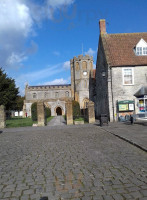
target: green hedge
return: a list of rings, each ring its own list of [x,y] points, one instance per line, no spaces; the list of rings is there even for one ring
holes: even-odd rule
[[[33,103],[31,107],[31,111],[32,121],[37,121],[37,103],[35,103],[37,102]]]
[[[46,118],[52,117],[51,116],[51,109],[49,108],[45,108],[45,114]]]
[[[75,118],[76,117],[77,118],[81,115],[80,106],[78,102],[73,100],[72,102],[73,112],[73,117]]]

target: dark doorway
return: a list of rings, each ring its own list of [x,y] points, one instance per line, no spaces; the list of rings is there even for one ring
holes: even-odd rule
[[[58,106],[56,110],[57,116],[63,115],[62,114],[62,109],[59,107]]]

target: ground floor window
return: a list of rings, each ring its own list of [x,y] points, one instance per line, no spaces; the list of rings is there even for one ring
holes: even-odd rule
[[[147,98],[140,98],[139,101],[138,108],[139,106],[139,111],[142,112],[147,112]]]

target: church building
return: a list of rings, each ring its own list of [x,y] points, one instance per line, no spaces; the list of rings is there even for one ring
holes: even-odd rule
[[[66,101],[71,100],[75,100],[79,102],[81,110],[82,109],[86,108],[86,107],[89,100],[89,81],[92,73],[92,77],[93,75],[93,57],[88,55],[82,56],[84,55],[79,55],[78,57],[74,57],[74,58],[70,60],[71,72],[71,84],[65,85],[48,85],[32,86],[26,85],[25,92],[24,110],[23,108],[24,113],[27,113],[27,116],[31,116],[31,106],[34,102],[43,101],[46,107],[49,107],[51,110],[51,115],[54,116],[61,115],[65,115],[66,110],[65,109]]]

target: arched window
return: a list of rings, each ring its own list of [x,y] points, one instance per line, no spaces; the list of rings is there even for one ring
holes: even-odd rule
[[[76,62],[76,71],[79,71],[79,64],[80,63]]]
[[[87,71],[87,62],[85,61],[83,61],[82,66],[83,71]]]
[[[93,62],[91,60],[90,64],[90,68],[92,71],[93,67]]]
[[[83,104],[84,108],[83,106],[84,109],[88,108],[89,99],[88,101],[88,99],[84,99],[83,102]]]

